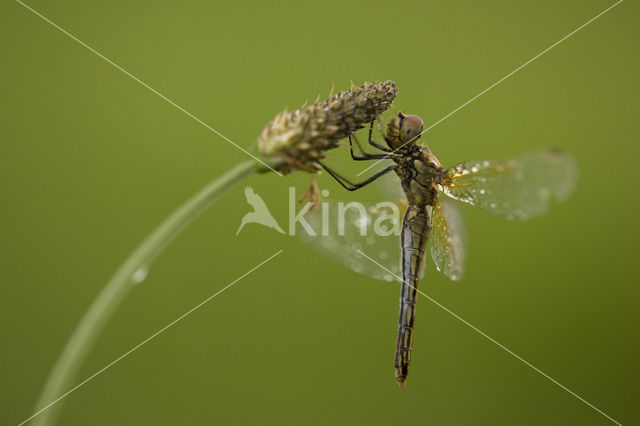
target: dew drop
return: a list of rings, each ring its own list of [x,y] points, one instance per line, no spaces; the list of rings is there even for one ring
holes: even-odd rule
[[[134,284],[139,284],[143,282],[147,277],[149,272],[147,266],[142,266],[136,270],[132,275],[131,278]]]

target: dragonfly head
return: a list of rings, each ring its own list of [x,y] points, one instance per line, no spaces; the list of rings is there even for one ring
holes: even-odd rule
[[[423,121],[419,116],[413,115],[407,115],[401,112],[396,116],[391,118],[387,124],[387,135],[386,140],[390,148],[397,149],[406,146],[410,146],[415,145],[421,134],[424,126]]]

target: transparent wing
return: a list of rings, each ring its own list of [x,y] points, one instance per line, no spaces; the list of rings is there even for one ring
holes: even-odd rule
[[[402,200],[406,200],[405,196],[400,183],[400,179],[398,177],[395,173],[392,172],[385,175],[377,180],[372,184],[382,195],[384,199],[396,201]]]
[[[566,154],[556,151],[545,151],[527,154],[510,160],[496,161],[469,161],[457,164],[448,169],[445,176],[442,180],[439,189],[452,198],[479,207],[497,215],[512,219],[523,220],[545,213],[552,199],[559,202],[567,198],[574,189],[577,177],[577,167],[573,159]]]
[[[335,200],[324,200],[320,208],[314,212],[305,214],[305,218],[315,234],[310,236],[306,229],[295,230],[300,238],[324,256],[357,272],[378,279],[388,281],[398,280],[402,275],[400,267],[401,263],[400,229],[406,204],[387,202],[370,205],[354,202],[349,203]],[[380,263],[381,267],[359,253],[360,251]]]
[[[430,245],[430,252],[437,269],[449,278],[456,281],[462,279],[465,258],[464,245],[464,230],[461,216],[457,207],[453,202],[445,199],[441,200],[437,199],[433,205],[432,222],[432,229],[429,243]]]

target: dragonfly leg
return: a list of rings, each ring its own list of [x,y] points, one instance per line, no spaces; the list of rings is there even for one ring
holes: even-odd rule
[[[389,154],[373,154],[365,152],[355,136],[350,134],[349,139],[350,151],[352,159],[358,161],[368,160],[383,159],[389,158],[392,156]],[[362,156],[358,156],[354,154],[352,139],[352,136],[358,148],[362,154]]]
[[[321,162],[317,161],[318,164],[326,171],[342,186],[349,191],[353,191],[361,188],[374,181],[380,177],[384,175],[390,171],[395,169],[395,165],[386,168],[376,173],[370,177],[361,182],[353,183],[339,174],[328,167]]]
[[[383,146],[374,141],[373,140],[372,136],[373,128],[373,120],[370,124],[368,143],[372,146],[382,151],[387,152],[394,152],[390,148]]]

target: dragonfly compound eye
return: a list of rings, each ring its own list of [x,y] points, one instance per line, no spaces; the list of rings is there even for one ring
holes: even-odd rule
[[[400,138],[403,143],[413,143],[417,140],[421,133],[423,129],[423,120],[419,116],[413,115],[405,115],[402,120],[402,123],[400,127]]]

